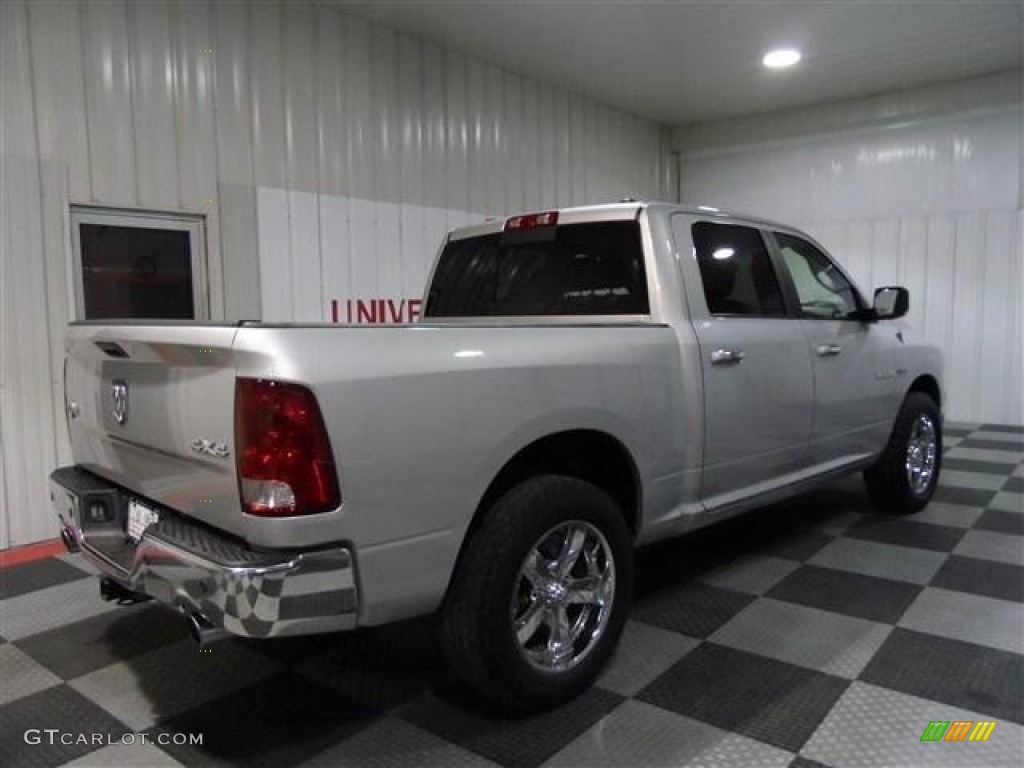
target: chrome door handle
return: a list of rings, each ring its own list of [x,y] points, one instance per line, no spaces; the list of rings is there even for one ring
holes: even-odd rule
[[[822,357],[835,356],[840,354],[842,350],[841,346],[837,344],[824,344],[817,347],[817,352],[818,356]]]
[[[745,355],[744,351],[737,349],[727,349],[721,348],[711,352],[711,363],[714,365],[738,364],[744,359]]]

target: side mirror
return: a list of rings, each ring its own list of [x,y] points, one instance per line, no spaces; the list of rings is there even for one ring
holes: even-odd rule
[[[909,310],[909,293],[906,288],[898,286],[888,286],[875,289],[873,307],[878,319],[894,319],[906,315]]]

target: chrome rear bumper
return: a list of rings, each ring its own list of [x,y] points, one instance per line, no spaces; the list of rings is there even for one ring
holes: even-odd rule
[[[253,552],[227,536],[185,519],[170,510],[161,510],[161,520],[147,527],[136,545],[126,539],[124,522],[130,495],[122,489],[74,466],[57,469],[50,477],[51,504],[61,522],[61,536],[70,551],[79,551],[105,576],[130,590],[147,595],[194,618],[197,613],[203,621],[237,635],[255,638],[308,634],[348,629],[355,627],[358,603],[351,552],[343,547],[297,552]]]

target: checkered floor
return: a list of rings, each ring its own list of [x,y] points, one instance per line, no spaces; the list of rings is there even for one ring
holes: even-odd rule
[[[621,648],[596,688],[563,708],[533,719],[509,721],[485,717],[460,694],[441,658],[427,620],[353,634],[266,642],[222,641],[201,652],[188,638],[182,619],[150,603],[124,608],[100,601],[96,581],[69,555],[0,570],[0,766],[265,764],[277,768],[312,765],[451,766],[882,766],[1021,766],[1024,758],[1024,428],[949,424],[942,486],[930,507],[910,519],[873,516],[858,477],[639,553],[636,603]],[[988,742],[920,742],[922,733],[932,720],[996,721]],[[177,734],[202,735],[202,746],[174,745]]]

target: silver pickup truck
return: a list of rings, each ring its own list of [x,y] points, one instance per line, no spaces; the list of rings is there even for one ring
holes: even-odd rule
[[[184,613],[200,642],[224,633],[256,638],[346,630],[437,612],[442,644],[458,672],[483,695],[514,711],[552,706],[588,687],[613,652],[630,609],[633,547],[693,529],[802,491],[838,474],[862,470],[871,498],[881,512],[910,513],[926,505],[936,487],[941,461],[941,359],[937,350],[914,342],[898,321],[910,302],[905,288],[881,287],[870,304],[818,243],[798,230],[776,223],[669,204],[627,202],[520,215],[450,232],[440,250],[427,288],[423,322],[399,327],[342,327],[324,324],[73,324],[67,340],[66,409],[75,464],[51,474],[52,500],[67,548],[84,553],[100,571],[102,595],[119,600],[154,598]]]

